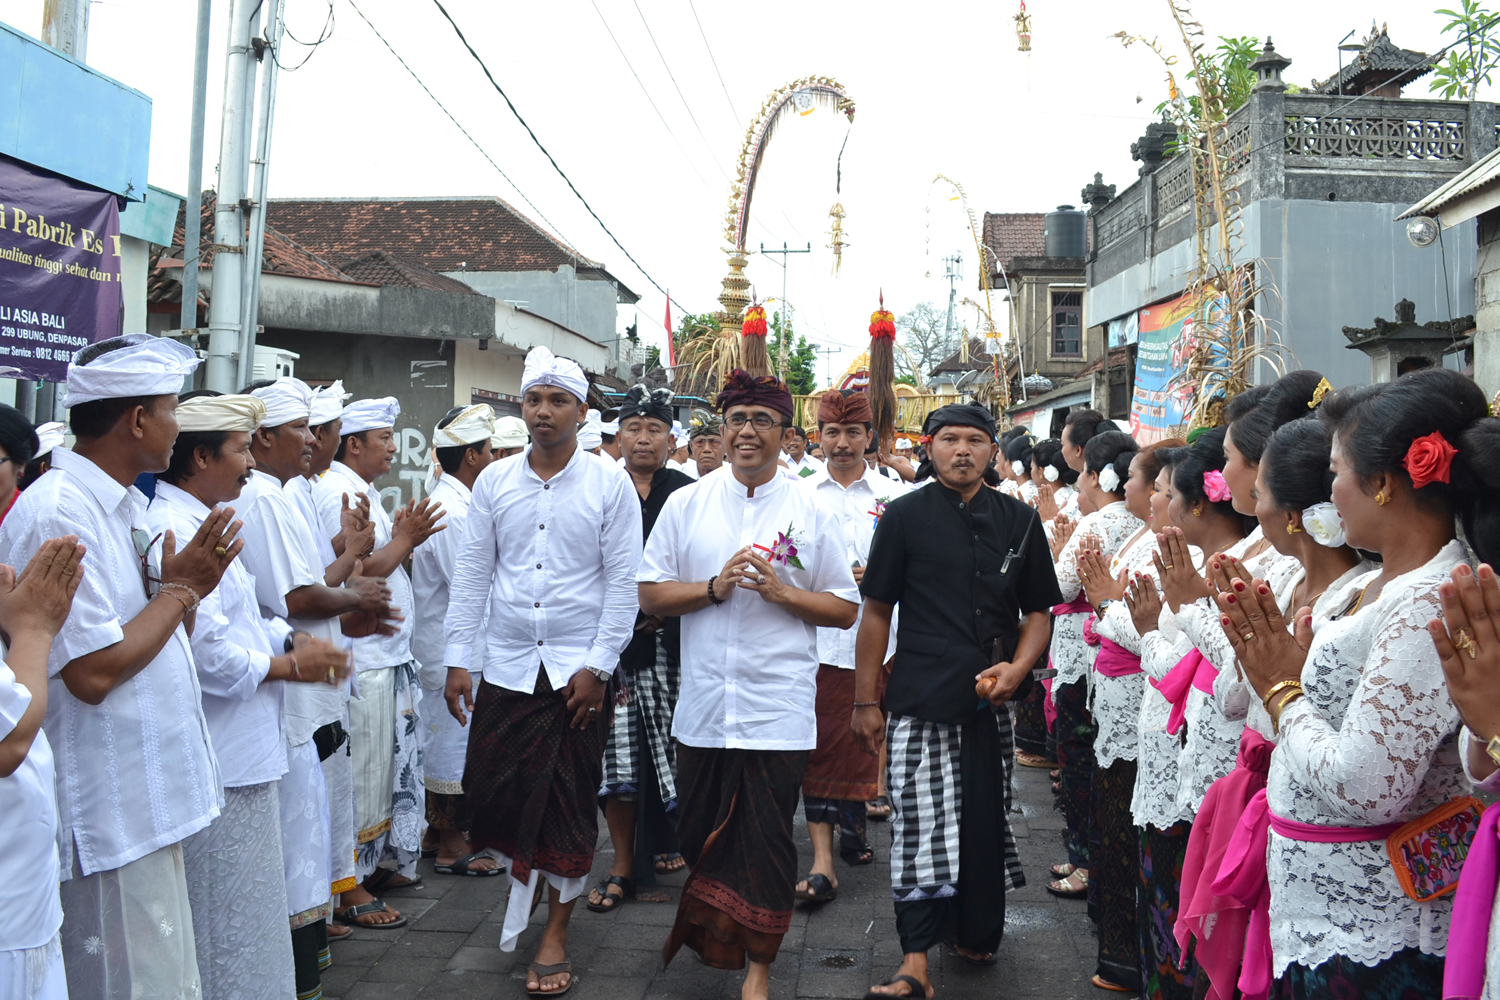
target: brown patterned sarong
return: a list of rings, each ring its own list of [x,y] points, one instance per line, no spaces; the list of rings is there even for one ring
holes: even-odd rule
[[[494,849],[510,859],[512,877],[525,883],[534,867],[564,878],[586,877],[592,866],[597,838],[597,792],[603,777],[602,755],[610,722],[611,702],[606,697],[601,717],[581,730],[568,728],[573,714],[566,708],[566,693],[552,691],[545,669],[539,671],[535,691],[529,695],[481,682],[471,721],[473,732],[468,746],[463,785],[470,818],[469,840],[472,850]]]
[[[664,965],[669,963],[683,944],[696,951],[704,965],[724,969],[743,969],[747,960],[772,963],[791,921],[798,860],[793,835],[793,820],[808,759],[808,751],[766,751],[678,746],[679,839],[691,871],[683,890],[674,927],[663,950]]]
[[[863,802],[875,799],[878,794],[879,756],[860,751],[850,728],[855,692],[855,671],[821,663],[818,668],[816,697],[817,747],[810,754],[802,785],[804,794],[815,798]]]

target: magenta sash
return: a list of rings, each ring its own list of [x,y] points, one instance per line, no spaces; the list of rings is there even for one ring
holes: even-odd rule
[[[1477,1000],[1483,993],[1491,923],[1500,872],[1500,801],[1485,810],[1464,864],[1453,904],[1444,973],[1442,995],[1445,1000]]]
[[[1248,726],[1243,732],[1234,770],[1209,787],[1191,828],[1182,867],[1179,915],[1173,931],[1182,953],[1186,956],[1191,937],[1197,939],[1194,954],[1209,983],[1209,1000],[1231,1000],[1243,960],[1249,911],[1235,899],[1213,892],[1213,876],[1218,872],[1239,821],[1252,797],[1264,788],[1273,744]]]
[[[1103,676],[1114,678],[1129,676],[1143,672],[1140,657],[1130,652],[1111,640],[1101,637],[1100,650],[1094,662],[1094,670]]]
[[[1093,608],[1085,596],[1081,595],[1071,602],[1052,606],[1051,611],[1054,616],[1073,614],[1087,614],[1092,616]],[[1053,679],[1049,678],[1042,682],[1046,692],[1044,703],[1044,714],[1049,733],[1054,730],[1057,713],[1052,695]],[[1053,665],[1049,656],[1048,667]],[[1084,630],[1088,630],[1086,621]]]
[[[1149,681],[1171,705],[1166,732],[1171,735],[1177,735],[1184,723],[1189,691],[1193,688],[1212,696],[1214,682],[1219,671],[1194,647],[1160,682],[1153,678]]]
[[[1273,962],[1269,918],[1270,896],[1267,857],[1269,833],[1273,830],[1282,837],[1311,843],[1353,843],[1386,839],[1403,825],[1395,823],[1366,827],[1342,827],[1307,824],[1277,816],[1270,811],[1263,788],[1252,797],[1238,823],[1212,888],[1215,893],[1233,898],[1251,910],[1238,986],[1246,1000],[1262,1000],[1269,995]]]

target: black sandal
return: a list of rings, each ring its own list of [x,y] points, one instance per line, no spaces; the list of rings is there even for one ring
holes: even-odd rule
[[[820,873],[812,873],[804,880],[807,884],[807,889],[795,891],[795,897],[801,900],[818,903],[824,903],[836,899],[837,891],[828,877]]]
[[[653,865],[657,874],[672,874],[681,870],[686,867],[686,863],[681,854],[676,852],[655,855]],[[681,862],[676,864],[673,862]]]
[[[374,896],[397,890],[416,888],[422,884],[422,876],[414,875],[405,881],[398,884],[392,884],[394,879],[404,877],[395,869],[382,867],[378,867],[363,881],[363,887]]]
[[[505,867],[497,863],[495,867],[488,869],[474,868],[473,864],[476,860],[487,859],[493,860],[490,855],[482,851],[464,855],[450,864],[434,864],[434,870],[436,874],[477,877],[494,877],[504,874]]]
[[[867,845],[859,850],[841,850],[841,859],[850,866],[863,866],[871,864],[875,859],[873,848]]]
[[[610,876],[595,888],[601,897],[600,902],[596,903],[590,900],[585,901],[587,908],[595,912],[610,912],[635,896],[635,885],[631,879],[623,876]],[[622,891],[618,896],[607,891],[611,885],[620,887]]]
[[[866,815],[868,820],[885,821],[892,815],[892,807],[886,795],[879,795],[875,800],[866,802]]]
[[[927,989],[914,977],[898,973],[885,982],[878,985],[887,986],[894,985],[898,983],[904,983],[913,991],[905,996],[927,1000]],[[882,1000],[887,997],[899,997],[899,994],[878,993],[871,991],[865,995],[864,1000]]]

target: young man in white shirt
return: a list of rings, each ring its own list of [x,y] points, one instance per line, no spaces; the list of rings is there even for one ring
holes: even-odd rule
[[[874,853],[866,838],[866,803],[878,797],[879,757],[861,752],[848,726],[854,703],[855,629],[819,628],[818,632],[817,717],[817,746],[811,754],[802,786],[805,813],[815,854],[809,876],[797,885],[797,898],[815,902],[832,900],[839,883],[833,867],[834,830],[838,831],[840,857],[851,866],[873,863]],[[824,469],[804,480],[802,485],[832,515],[856,584],[862,578],[873,534],[887,503],[906,492],[906,486],[867,467],[863,456],[872,437],[873,415],[868,393],[835,389],[825,392],[818,403],[818,427],[828,460]]]
[[[438,836],[433,870],[439,874],[497,877],[502,871],[496,859],[483,851],[472,851],[465,840],[470,823],[462,786],[468,737],[466,724],[441,707],[446,684],[444,622],[448,611],[451,581],[462,550],[463,531],[476,478],[491,462],[495,417],[488,404],[451,409],[433,430],[432,443],[440,474],[427,496],[443,509],[438,531],[417,547],[412,558],[412,580],[415,602],[415,618],[411,646],[417,660],[424,699],[432,707],[422,712],[424,779],[427,823]]]
[[[184,627],[243,545],[227,512],[212,512],[193,537],[153,536],[146,530],[146,498],[132,485],[142,473],[165,470],[177,435],[177,391],[199,362],[192,350],[174,341],[136,333],[83,348],[69,366],[68,391],[75,447],[53,449],[51,470],[24,492],[0,525],[0,563],[22,566],[50,538],[75,534],[88,551],[81,585],[50,654],[47,735],[58,758],[64,956],[73,995],[119,1000],[143,996],[196,996],[200,991],[181,841],[207,826],[220,813],[220,777],[201,706],[201,695]]]
[[[283,682],[337,685],[348,669],[343,649],[301,632],[296,639],[285,619],[262,616],[250,573],[238,559],[228,566],[218,587],[201,601],[190,640],[210,733],[220,765],[225,800],[219,818],[183,843],[203,997],[280,1000],[295,991],[292,942],[287,923],[289,910],[282,849],[279,784],[289,767],[283,711]],[[150,532],[192,536],[216,505],[236,502],[252,470],[251,435],[265,416],[265,403],[250,395],[225,396],[189,394],[176,411],[180,430],[168,469],[159,475],[147,516]]]
[[[670,497],[648,541],[638,577],[641,611],[659,617],[682,616],[682,685],[672,731],[678,740],[679,839],[692,872],[684,887],[675,924],[663,952],[666,962],[686,943],[711,967],[739,969],[751,963],[741,991],[745,1000],[766,1000],[770,965],[791,922],[797,858],[791,827],[809,751],[816,745],[817,627],[850,628],[858,614],[858,595],[836,520],[779,468],[779,456],[791,426],[793,399],[783,384],[769,376],[754,377],[737,368],[719,396],[732,467]]]
[[[342,533],[347,497],[366,496],[375,533],[374,551],[363,560],[363,572],[385,578],[392,594],[392,610],[403,617],[393,630],[381,630],[355,639],[353,653],[359,696],[350,700],[350,749],[353,760],[357,834],[356,867],[363,886],[369,893],[416,883],[424,809],[421,769],[419,715],[420,689],[411,644],[414,610],[412,588],[404,562],[435,530],[441,507],[429,500],[409,503],[392,519],[385,510],[373,482],[389,471],[397,447],[394,424],[401,407],[393,396],[352,402],[341,411],[341,443],[329,471],[313,485],[312,493],[325,538],[335,539]],[[394,867],[381,866],[384,860],[393,860]]]
[[[0,626],[10,638],[4,661],[0,666],[0,840],[6,847],[0,858],[0,995],[38,1000],[69,1000],[59,933],[63,918],[58,888],[58,821],[53,750],[41,728],[48,704],[48,657],[52,642],[67,616],[82,574],[83,546],[71,537],[48,540],[18,577],[8,568],[0,572]]]
[[[447,702],[455,716],[473,713],[464,778],[472,847],[497,851],[510,869],[511,888],[499,947],[513,951],[544,878],[551,888],[547,925],[527,974],[527,990],[553,992],[570,988],[574,979],[566,956],[568,920],[594,860],[603,751],[612,705],[604,696],[636,622],[634,578],[640,558],[641,508],[629,478],[613,461],[581,451],[576,436],[585,415],[588,383],[579,365],[537,346],[526,357],[522,381],[522,412],[532,440],[525,452],[493,463],[476,479],[459,562],[451,586],[446,626]],[[484,631],[483,678],[476,698],[470,672],[480,631]]]

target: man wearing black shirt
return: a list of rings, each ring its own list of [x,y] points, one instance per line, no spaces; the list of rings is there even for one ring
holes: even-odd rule
[[[936,481],[889,503],[876,530],[861,587],[865,605],[856,647],[856,702],[850,726],[865,752],[876,752],[883,738],[889,741],[887,783],[893,808],[892,888],[905,961],[890,982],[872,990],[882,995],[931,997],[926,951],[937,943],[948,943],[973,964],[990,964],[1004,930],[1005,891],[1024,884],[1008,815],[1013,742],[1006,701],[1019,689],[1050,640],[1050,607],[1061,601],[1045,535],[1036,512],[1025,504],[983,486],[982,476],[995,454],[995,424],[987,409],[972,405],[948,405],[929,415],[923,435]],[[877,681],[887,647],[893,608],[901,604],[896,653],[885,696],[886,720],[876,699]]]
[[[637,883],[655,886],[655,871],[676,871],[684,866],[669,815],[676,799],[675,746],[670,731],[680,683],[678,618],[661,619],[639,613],[632,642],[622,654],[617,679],[616,712],[604,756],[603,806],[615,854],[609,877],[589,894],[588,908],[603,913],[634,897]],[[665,467],[672,446],[673,392],[636,385],[618,411],[619,441],[626,468],[641,499],[644,538],[648,539],[669,494],[695,481],[681,471]]]

